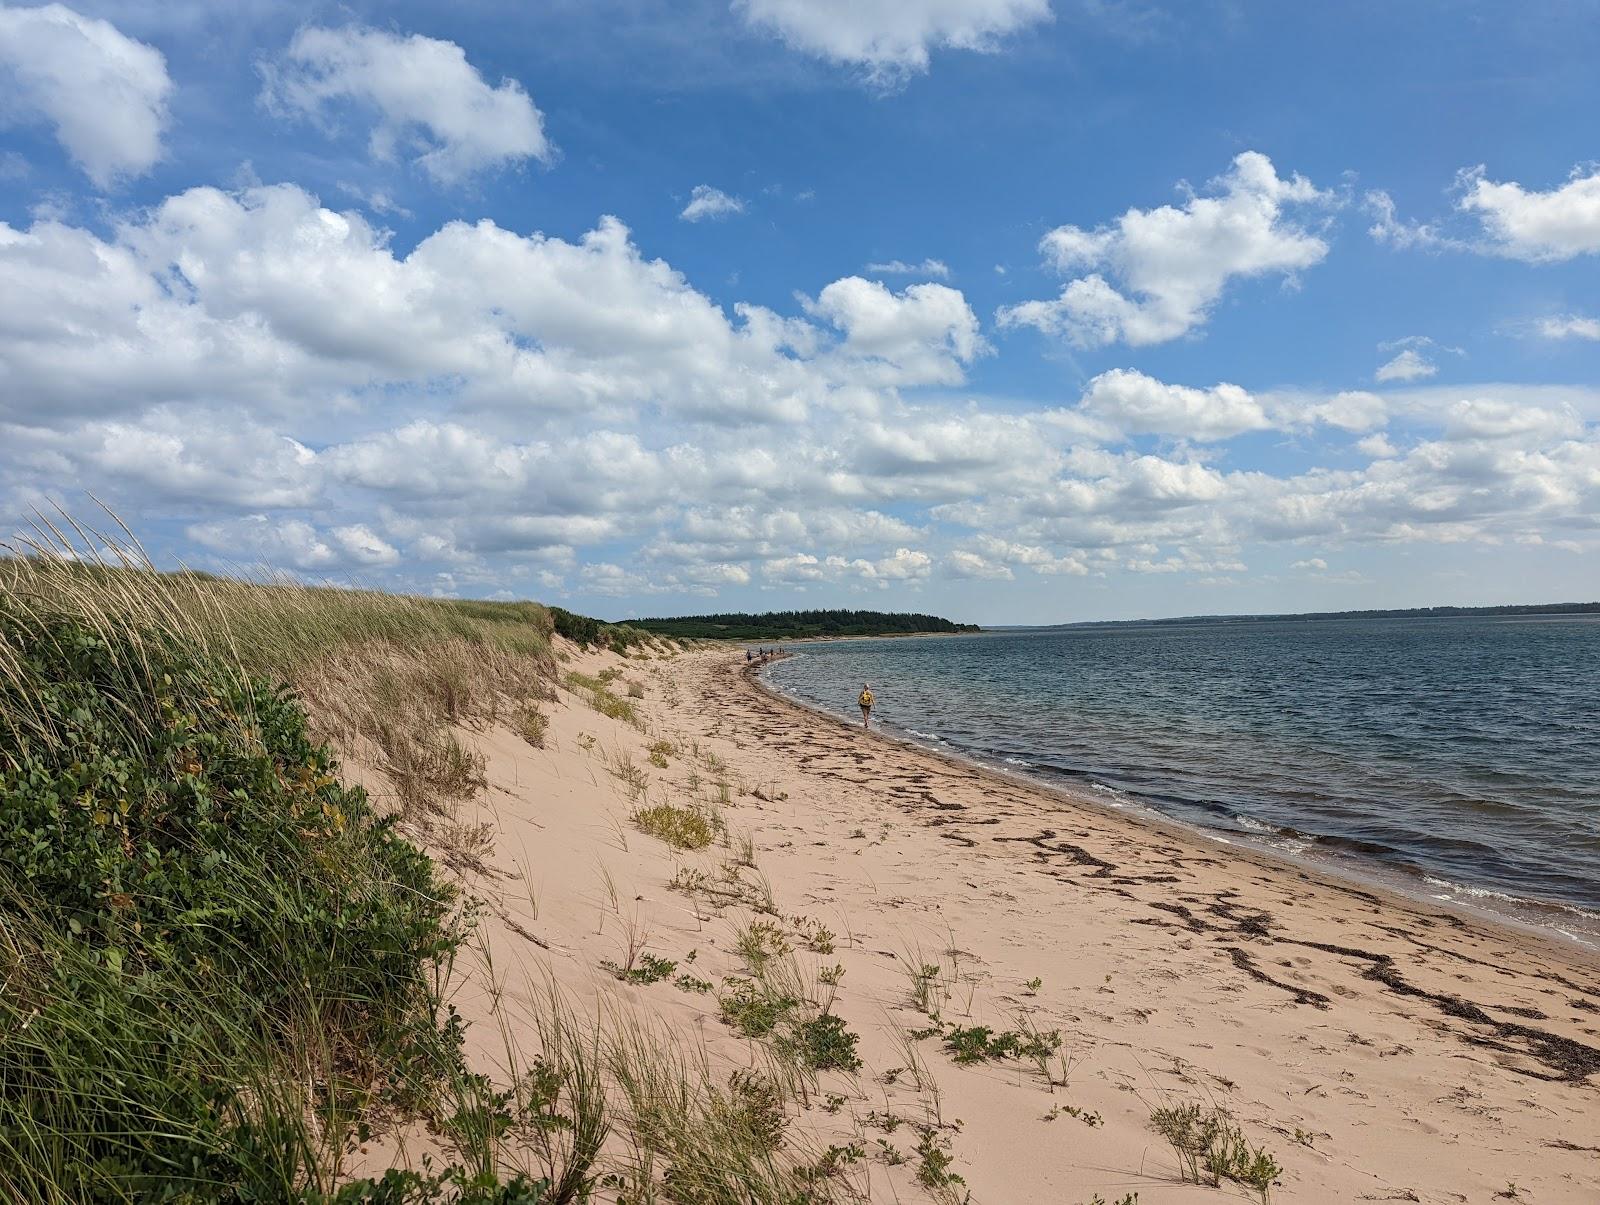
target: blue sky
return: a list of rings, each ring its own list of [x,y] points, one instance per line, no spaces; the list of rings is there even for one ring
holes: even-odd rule
[[[427,592],[543,599],[601,615],[836,605],[932,610],[986,622],[1600,597],[1600,3],[1295,5],[1072,0],[745,0],[729,3],[311,4],[119,1],[0,9],[0,507],[13,528],[35,507],[96,493],[134,524],[162,563],[251,567]]]

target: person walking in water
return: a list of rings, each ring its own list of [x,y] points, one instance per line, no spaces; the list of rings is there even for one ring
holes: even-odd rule
[[[864,729],[870,727],[870,713],[874,703],[874,696],[868,684],[864,683],[858,700],[861,710]]]

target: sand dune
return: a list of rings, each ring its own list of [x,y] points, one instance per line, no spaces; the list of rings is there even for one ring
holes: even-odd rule
[[[643,689],[644,730],[604,717],[565,691],[541,750],[504,729],[473,736],[488,758],[489,791],[454,820],[451,865],[483,903],[479,956],[460,968],[457,1000],[484,1068],[503,1063],[506,1017],[518,1045],[538,1048],[533,1023],[548,976],[589,1016],[658,1019],[687,1044],[703,1043],[715,1071],[764,1061],[761,1044],[738,1037],[718,1015],[723,977],[749,974],[736,938],[752,920],[779,926],[806,983],[860,1037],[858,1073],[822,1072],[790,1132],[816,1159],[833,1146],[830,1185],[874,1199],[1054,1203],[1255,1199],[1249,1189],[1182,1184],[1175,1152],[1149,1126],[1153,1109],[1192,1102],[1224,1108],[1284,1169],[1271,1198],[1279,1201],[1600,1202],[1600,963],[1582,950],[1354,885],[847,728],[771,695],[748,677],[742,656],[714,649],[645,662],[572,654],[571,667],[621,666]],[[641,792],[645,801],[719,798],[730,836],[698,852],[676,851],[629,822]],[[1060,1036],[1053,1053],[959,1063],[943,1038],[974,1027]],[[678,964],[660,983],[628,986],[601,967],[647,954]],[[427,1135],[404,1133],[376,1140],[359,1159],[366,1167],[429,1150]],[[930,1151],[948,1153],[957,1182],[931,1187],[917,1179]],[[650,764],[648,746],[662,739],[673,751]]]

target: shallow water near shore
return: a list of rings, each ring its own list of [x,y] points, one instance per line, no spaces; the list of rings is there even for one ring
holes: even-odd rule
[[[858,721],[854,695],[869,680],[877,697],[874,719],[889,734],[1075,789],[1113,807],[1154,812],[1202,828],[1219,840],[1260,846],[1393,883],[1411,893],[1487,910],[1591,943],[1600,941],[1600,622],[1591,617],[1270,622],[999,631],[970,636],[802,644],[764,672],[772,687],[812,706]]]

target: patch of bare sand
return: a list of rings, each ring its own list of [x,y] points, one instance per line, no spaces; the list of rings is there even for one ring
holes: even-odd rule
[[[860,1035],[860,1073],[822,1072],[790,1130],[815,1159],[831,1143],[840,1172],[827,1184],[877,1201],[941,1198],[918,1180],[918,1147],[947,1149],[961,1178],[941,1199],[1070,1204],[1137,1193],[1141,1205],[1215,1198],[1219,1190],[1180,1183],[1177,1158],[1148,1125],[1154,1107],[1191,1101],[1224,1107],[1284,1168],[1274,1201],[1600,1202],[1600,967],[1579,950],[1322,876],[853,730],[766,693],[732,653],[712,649],[644,663],[588,654],[568,666],[621,665],[643,688],[644,731],[601,716],[569,691],[555,708],[543,750],[500,728],[474,736],[488,763],[489,791],[455,819],[461,847],[451,861],[483,908],[478,954],[462,959],[456,993],[476,1065],[492,1071],[503,1063],[505,1016],[521,1049],[535,1051],[542,984],[555,981],[585,1015],[660,1017],[686,1045],[703,1044],[716,1071],[767,1064],[763,1044],[739,1038],[720,1019],[716,995],[725,977],[747,975],[736,934],[753,920],[781,923],[807,987]],[[699,852],[675,851],[629,822],[642,797],[722,807],[731,836]],[[1060,1033],[1054,1055],[958,1064],[938,1037],[909,1038],[936,1025]],[[646,954],[678,963],[673,975],[653,985],[624,985],[601,966]],[[413,1132],[376,1141],[361,1159],[369,1167],[417,1157],[433,1140]],[[705,995],[678,985],[683,973],[719,986]],[[649,762],[650,744],[672,743],[665,767]],[[755,867],[739,866],[741,834],[751,837]],[[610,1139],[606,1158],[627,1161],[622,1135]]]

